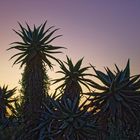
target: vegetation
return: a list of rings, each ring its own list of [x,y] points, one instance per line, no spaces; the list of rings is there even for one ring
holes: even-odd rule
[[[15,97],[16,88],[8,90],[8,86],[0,87],[0,139],[3,140],[127,140],[140,139],[140,94],[140,75],[131,76],[130,71],[130,61],[128,60],[126,67],[122,70],[115,64],[116,71],[112,71],[107,66],[105,69],[106,73],[96,69],[94,66],[90,65],[91,66],[82,67],[83,58],[78,60],[75,65],[70,58],[66,55],[66,61],[62,61],[55,57],[54,54],[61,53],[64,47],[49,45],[54,40],[62,35],[59,35],[52,37],[57,30],[52,26],[45,30],[46,22],[37,27],[34,25],[33,30],[27,23],[25,28],[19,22],[20,29],[19,31],[13,30],[23,40],[20,42],[13,42],[8,50],[16,49],[18,52],[10,58],[12,59],[16,57],[16,59],[13,64],[20,64],[20,67],[24,67],[24,70],[22,74],[21,85],[22,86],[21,93],[18,97]],[[45,67],[52,69],[53,65],[50,59],[55,60],[60,67],[60,71],[55,72],[63,74],[63,78],[54,79],[52,84],[61,83],[56,89],[55,93],[49,93],[49,87],[51,83]],[[83,89],[85,86],[88,90],[88,92],[84,93]],[[94,73],[89,73],[88,69],[93,69]]]
[[[22,63],[20,64],[21,68],[25,63],[25,65],[22,82],[23,82],[24,88],[23,93],[25,98],[24,111],[24,119],[27,125],[29,126],[36,125],[36,120],[41,117],[39,111],[42,110],[42,103],[46,95],[46,76],[47,78],[45,66],[46,63],[49,68],[52,68],[52,64],[48,58],[54,59],[54,60],[58,61],[55,57],[50,54],[57,53],[62,53],[58,51],[57,50],[63,47],[60,47],[49,45],[54,39],[60,36],[60,35],[56,36],[52,38],[52,35],[59,29],[55,29],[51,31],[50,31],[53,27],[53,26],[45,30],[46,21],[44,24],[39,26],[39,27],[34,26],[33,30],[32,30],[27,23],[27,28],[25,28],[19,23],[21,30],[17,32],[17,31],[14,30],[16,34],[17,34],[22,38],[22,42],[15,42],[11,44],[15,46],[13,46],[8,49],[15,49],[21,51],[10,58],[19,57],[15,60],[14,64]]]
[[[65,75],[63,77],[58,79],[54,79],[55,82],[52,84],[55,84],[63,81],[63,83],[55,89],[57,90],[55,91],[60,90],[61,92],[65,92],[63,94],[64,97],[65,95],[67,99],[68,98],[72,101],[76,98],[80,99],[80,94],[83,92],[82,89],[81,85],[85,86],[86,88],[90,90],[89,86],[88,85],[87,81],[90,82],[90,80],[84,77],[90,76],[94,76],[93,75],[89,73],[84,73],[91,67],[83,67],[82,69],[82,64],[83,58],[81,59],[74,65],[71,59],[67,56],[67,61],[63,63],[64,62],[59,61],[60,66],[61,70],[62,71],[57,71],[57,73],[61,73]]]

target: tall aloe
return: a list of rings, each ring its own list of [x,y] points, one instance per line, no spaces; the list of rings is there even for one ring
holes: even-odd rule
[[[113,72],[108,68],[109,67],[105,68],[106,72],[106,74],[98,70],[97,70],[92,66],[96,74],[95,77],[102,83],[101,85],[93,81],[92,82],[91,86],[98,90],[99,91],[89,94],[94,97],[91,101],[91,105],[95,107],[92,109],[97,111],[96,116],[100,123],[102,122],[102,124],[106,129],[107,127],[108,121],[115,125],[121,124],[120,125],[122,128],[119,129],[123,130],[122,129],[124,126],[126,128],[128,124],[130,124],[135,125],[138,120],[139,120],[140,114],[140,75],[138,75],[130,76],[130,68],[129,59],[124,70],[120,70],[116,64],[115,66],[117,71]]]
[[[56,90],[61,89],[59,90],[64,90],[64,96],[66,96],[70,99],[72,100],[78,97],[79,98],[80,96],[81,91],[82,93],[82,89],[81,85],[82,85],[89,89],[89,85],[88,85],[87,81],[91,81],[85,76],[91,76],[93,75],[85,72],[91,67],[83,67],[83,68],[81,67],[83,59],[83,58],[78,61],[76,61],[78,62],[74,65],[71,59],[67,56],[67,62],[59,62],[61,70],[62,71],[57,71],[57,73],[61,73],[65,75],[61,78],[53,80],[55,81],[54,84],[60,82],[64,81],[63,82],[61,85],[56,88]]]
[[[15,49],[19,51],[19,52],[11,57],[11,59],[17,57],[13,64],[17,64],[21,63],[20,67],[23,67],[24,64],[25,66],[22,81],[24,86],[24,90],[25,102],[24,109],[25,117],[25,121],[27,120],[33,123],[34,123],[36,119],[40,116],[39,111],[41,110],[42,106],[42,102],[44,98],[46,93],[45,94],[46,81],[45,83],[46,75],[46,69],[45,65],[46,65],[50,68],[54,67],[53,66],[50,60],[51,59],[58,61],[52,54],[61,53],[61,51],[57,51],[63,47],[49,45],[55,39],[61,36],[62,35],[58,35],[54,37],[51,36],[59,29],[54,29],[53,30],[54,26],[52,26],[47,29],[45,29],[46,24],[47,22],[44,23],[37,27],[36,28],[35,24],[32,30],[28,24],[27,23],[25,28],[19,22],[20,30],[18,31],[14,30],[15,33],[21,37],[22,41],[20,42],[14,42],[10,45],[13,45],[7,50],[14,49]]]

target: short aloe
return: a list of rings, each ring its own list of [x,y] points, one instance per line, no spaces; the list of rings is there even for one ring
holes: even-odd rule
[[[1,107],[0,111],[1,109],[0,117],[1,119],[6,117],[9,113],[8,112],[8,108],[9,110],[9,111],[13,111],[14,109],[11,103],[15,101],[17,99],[12,98],[15,93],[16,89],[17,88],[14,88],[10,90],[8,90],[8,86],[3,85],[5,86],[1,87],[0,88],[0,109]]]
[[[18,99],[13,98],[14,94],[15,94],[16,88],[14,88],[10,90],[8,90],[8,86],[3,85],[5,86],[1,87],[0,88],[0,128],[7,127],[5,126],[9,125],[10,119],[9,121],[10,115],[9,113],[13,113],[14,112],[14,108],[12,104],[13,102],[17,100]]]
[[[106,74],[98,70],[97,70],[92,66],[96,74],[95,77],[99,80],[100,80],[102,84],[101,85],[93,81],[92,82],[91,86],[98,90],[98,92],[88,93],[87,94],[93,97],[94,97],[91,101],[91,102],[90,106],[94,106],[94,110],[96,109],[98,113],[96,114],[97,118],[101,122],[105,122],[105,118],[106,118],[106,122],[109,117],[113,122],[121,120],[123,126],[124,125],[128,125],[126,124],[131,123],[133,124],[138,121],[140,108],[140,75],[138,75],[130,76],[130,64],[129,59],[124,70],[120,70],[116,64],[115,66],[117,71],[113,72],[108,68],[105,68],[106,72]]]
[[[86,106],[87,102],[87,100],[85,100],[80,106],[79,104],[79,100],[80,99],[76,98],[72,101],[68,98],[65,97],[61,100],[55,100],[52,98],[50,98],[51,108],[49,104],[44,104],[45,108],[45,112],[43,113],[42,114],[42,118],[41,116],[39,126],[33,129],[31,134],[37,132],[41,133],[40,134],[40,140],[49,138],[53,140],[90,140],[95,138],[96,137],[96,133],[98,129],[98,128],[93,120],[93,119],[90,118],[90,114],[88,114]]]

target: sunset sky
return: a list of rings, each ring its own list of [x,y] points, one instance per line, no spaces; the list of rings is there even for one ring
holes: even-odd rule
[[[23,69],[19,69],[19,65],[11,67],[14,60],[9,61],[9,58],[17,51],[6,51],[10,46],[9,44],[15,41],[20,41],[20,39],[11,29],[19,30],[18,21],[24,25],[26,21],[31,27],[34,24],[39,25],[48,19],[48,23],[47,27],[54,25],[60,29],[55,35],[62,34],[63,36],[54,41],[52,45],[63,46],[68,50],[63,50],[63,54],[55,56],[62,60],[65,60],[65,55],[68,55],[75,62],[82,57],[84,57],[84,62],[83,66],[87,66],[90,63],[98,69],[103,70],[104,66],[108,66],[113,70],[115,62],[121,69],[125,66],[128,58],[130,58],[132,74],[140,74],[140,0],[5,0],[1,0],[0,5],[0,85],[6,84],[12,87],[19,86],[19,82]],[[51,78],[57,77],[54,71],[58,70],[57,64],[52,72],[48,71]],[[52,63],[56,64],[55,62]]]

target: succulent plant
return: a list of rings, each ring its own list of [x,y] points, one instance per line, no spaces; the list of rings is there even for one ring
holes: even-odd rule
[[[8,90],[8,86],[3,85],[5,86],[1,87],[0,88],[0,118],[1,120],[6,119],[4,118],[11,116],[9,115],[10,111],[12,111],[10,112],[14,111],[14,108],[12,104],[11,103],[16,101],[18,99],[13,98],[14,93],[15,95],[16,88],[14,88],[10,90]],[[9,113],[8,111],[9,109]]]
[[[41,117],[39,112],[42,108],[42,103],[46,96],[46,76],[47,78],[46,71],[46,66],[47,66],[52,69],[53,65],[50,60],[50,59],[54,60],[58,62],[58,59],[54,57],[54,54],[61,53],[61,51],[57,51],[60,49],[65,47],[55,46],[51,45],[52,41],[61,36],[62,35],[58,35],[53,37],[54,33],[59,29],[54,29],[54,26],[52,26],[47,29],[45,29],[47,21],[39,26],[34,25],[33,30],[26,22],[26,27],[23,27],[19,22],[20,30],[18,31],[14,30],[14,32],[23,40],[20,42],[14,42],[10,44],[12,45],[8,50],[14,49],[18,51],[18,53],[17,53],[11,57],[11,59],[16,58],[16,59],[13,64],[19,64],[20,62],[20,67],[23,67],[25,64],[22,80],[23,90],[24,88],[23,93],[25,101],[23,109],[24,115],[24,119],[27,125],[27,128],[31,128],[28,126],[34,126],[37,124],[36,120]],[[31,139],[35,139],[36,135],[34,138]]]
[[[39,139],[37,140],[44,140],[48,138],[48,139],[53,140],[90,140],[95,138],[96,136],[96,132],[98,128],[95,123],[92,117],[92,120],[90,116],[90,115],[87,111],[88,107],[87,109],[86,106],[87,100],[86,100],[82,103],[79,106],[79,100],[80,99],[76,98],[72,101],[68,98],[65,97],[60,100],[55,100],[52,98],[50,98],[51,106],[51,108],[49,105],[45,104],[45,112],[42,113],[42,117],[40,118],[40,122],[38,126],[32,130],[31,134],[36,132],[37,134],[39,131]],[[62,99],[63,100],[63,104],[62,101]]]
[[[97,90],[99,90],[92,93],[86,93],[86,95],[89,95],[93,97],[93,98],[89,100],[91,101],[90,106],[92,106],[94,111],[93,111],[95,115],[97,120],[101,123],[105,130],[108,126],[108,119],[110,119],[114,122],[111,123],[114,123],[120,119],[122,124],[121,124],[123,128],[127,127],[128,123],[129,124],[137,125],[135,124],[139,121],[140,111],[140,75],[138,75],[130,76],[130,64],[129,59],[124,70],[120,70],[117,65],[115,65],[116,69],[116,71],[112,72],[109,68],[105,68],[106,72],[106,73],[100,72],[102,71],[97,70],[92,66],[94,70],[96,75],[93,75],[103,84],[99,84],[93,81],[92,82],[91,86]]]
[[[68,61],[64,62],[59,61],[60,66],[61,70],[56,72],[65,75],[61,78],[56,79],[52,80],[55,82],[53,84],[62,82],[63,83],[59,85],[56,89],[56,90],[60,89],[59,90],[64,92],[64,96],[68,96],[66,97],[72,100],[75,98],[79,97],[80,99],[80,95],[83,91],[82,90],[82,86],[86,87],[89,91],[90,89],[88,83],[90,80],[86,77],[90,76],[94,76],[92,74],[85,72],[91,67],[82,67],[83,58],[77,61],[78,62],[74,65],[71,59],[67,56],[67,60]]]

